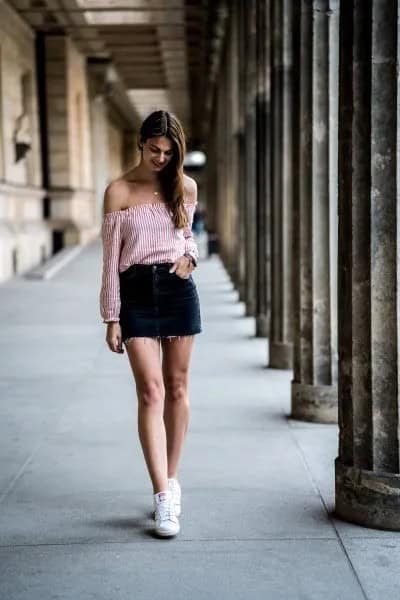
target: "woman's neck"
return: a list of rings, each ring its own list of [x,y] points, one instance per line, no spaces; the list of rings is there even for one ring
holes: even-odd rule
[[[138,166],[133,169],[129,175],[131,176],[133,175],[135,179],[138,179],[144,182],[151,184],[158,184],[159,180],[158,173],[152,171],[148,169],[144,163],[140,163]]]

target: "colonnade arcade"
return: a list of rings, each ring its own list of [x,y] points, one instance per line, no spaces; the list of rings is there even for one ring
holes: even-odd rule
[[[399,365],[398,145],[398,1],[383,0],[295,0],[239,0],[231,11],[214,102],[208,157],[208,187],[210,221],[218,231],[222,258],[246,308],[246,315],[256,317],[255,335],[267,338],[266,364],[271,368],[293,369],[291,388],[291,418],[322,423],[339,423],[339,445],[335,466],[337,516],[353,522],[382,529],[400,529],[399,425],[398,396]]]

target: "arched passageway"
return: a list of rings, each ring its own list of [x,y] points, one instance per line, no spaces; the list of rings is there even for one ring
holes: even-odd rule
[[[103,339],[90,319],[92,294],[104,185],[135,159],[138,126],[146,113],[158,107],[177,112],[188,134],[188,149],[206,151],[206,167],[186,163],[186,169],[198,182],[200,207],[206,214],[206,228],[218,243],[219,256],[200,264],[198,275],[208,329],[199,347],[194,376],[194,429],[187,461],[197,465],[195,476],[187,472],[188,496],[203,526],[187,532],[192,560],[186,556],[182,599],[193,582],[203,547],[227,554],[232,585],[220,578],[222,564],[202,558],[218,597],[259,597],[260,590],[269,590],[275,598],[320,597],[319,580],[327,597],[376,598],[393,593],[400,522],[398,412],[398,213],[398,2],[391,0],[264,0],[208,1],[74,0],[67,2],[0,0],[0,276],[3,292],[4,359],[1,383],[6,395],[4,447],[8,458],[2,488],[5,576],[14,572],[19,545],[25,574],[7,588],[7,597],[24,598],[26,582],[35,582],[43,595],[57,588],[56,574],[67,547],[95,541],[103,562],[111,544],[125,544],[142,516],[126,517],[133,480],[115,492],[132,465],[107,429],[110,420],[125,441],[132,432],[123,428],[132,406],[119,398],[120,420],[108,405],[97,406],[99,394],[118,379],[120,365],[109,367],[104,350],[94,350]],[[37,276],[44,278],[50,256],[79,247],[83,254],[51,282],[19,279],[38,266]],[[155,556],[140,545],[142,563],[129,548],[129,559],[141,565],[134,583],[124,562],[124,586],[147,585],[146,591],[158,593],[158,583],[141,577]],[[50,579],[29,572],[31,545],[34,559],[50,565]],[[287,580],[283,564],[295,562],[296,583]],[[377,562],[389,570],[392,577],[381,581],[374,571]],[[92,501],[98,493],[103,503],[91,520]],[[123,399],[131,393],[127,379],[119,388]],[[25,301],[29,296],[34,314],[27,319]],[[69,306],[65,302],[76,285],[80,290]],[[114,501],[114,518],[102,510]],[[29,343],[29,359],[20,351],[24,341]],[[110,477],[103,489],[99,467]],[[79,587],[79,568],[73,568],[74,584]],[[76,525],[76,536],[65,530],[67,523]],[[237,576],[245,572],[245,593]],[[86,509],[76,498],[82,488]],[[78,361],[68,363],[69,347]],[[146,477],[135,465],[137,480]],[[244,554],[247,567],[235,562]],[[43,330],[52,343],[42,344]],[[89,586],[98,590],[96,576]],[[60,555],[49,549],[61,545]]]

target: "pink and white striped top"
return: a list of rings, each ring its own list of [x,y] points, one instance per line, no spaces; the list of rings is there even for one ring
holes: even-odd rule
[[[172,213],[164,202],[144,203],[103,214],[101,233],[103,249],[103,261],[102,280],[100,294],[100,312],[103,322],[119,321],[119,316],[121,303],[120,298],[119,273],[129,268],[133,264],[150,264],[166,262],[174,262],[185,253],[189,253],[197,260],[199,252],[191,230],[195,210],[198,203],[196,199],[195,203],[183,203],[188,215],[188,226],[179,229],[175,227],[171,217]]]

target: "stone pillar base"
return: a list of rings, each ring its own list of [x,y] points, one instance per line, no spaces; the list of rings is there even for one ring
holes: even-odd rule
[[[364,526],[387,530],[400,530],[400,474],[380,473],[343,465],[337,456],[335,463],[335,494],[336,498],[335,513],[339,518]]]
[[[290,343],[286,343],[270,342],[269,349],[269,361],[268,368],[287,369],[292,369],[293,363],[293,345]]]
[[[269,333],[269,326],[268,319],[266,315],[258,315],[256,319],[256,337],[263,337],[267,338]]]
[[[338,423],[338,394],[337,387],[333,386],[328,386],[303,384],[292,381],[291,386],[291,417],[297,419],[310,422],[327,423]]]
[[[65,228],[64,232],[63,237],[64,246],[73,246],[79,244],[84,245],[89,243],[93,240],[98,236],[98,227],[86,227],[78,228],[74,225],[70,225]]]
[[[247,300],[245,300],[245,316],[248,317],[255,317],[256,315],[256,311],[255,302]]]

